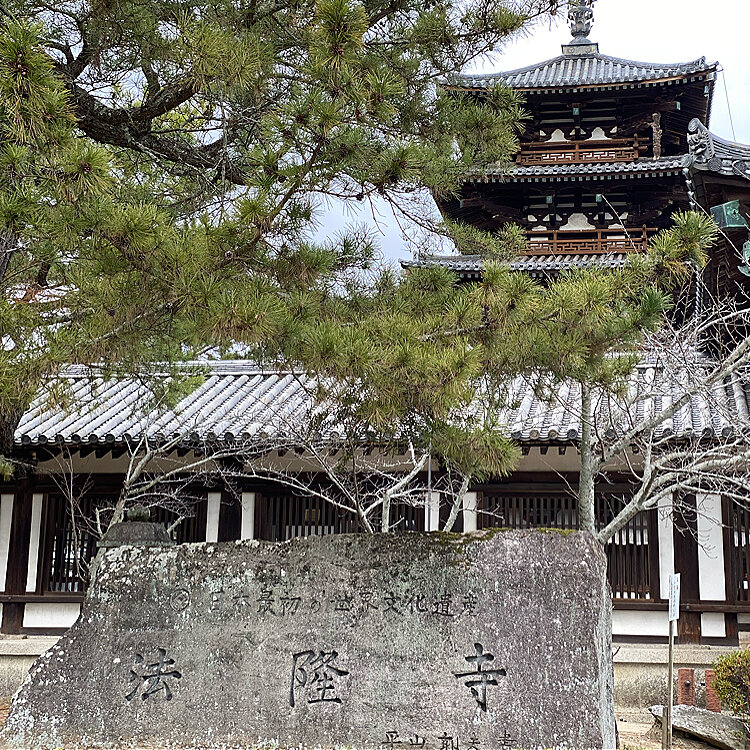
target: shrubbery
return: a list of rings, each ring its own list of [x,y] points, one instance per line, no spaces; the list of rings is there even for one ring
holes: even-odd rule
[[[723,705],[737,714],[746,716],[750,714],[750,649],[739,650],[718,658],[714,664],[716,676],[714,686]]]

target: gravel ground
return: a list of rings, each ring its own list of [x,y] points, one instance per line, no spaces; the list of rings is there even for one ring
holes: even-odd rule
[[[627,721],[620,719],[618,723],[618,727],[621,750],[661,750],[661,726],[653,723]],[[673,732],[673,749],[678,750],[691,750],[706,749],[717,750],[712,746],[680,732]]]

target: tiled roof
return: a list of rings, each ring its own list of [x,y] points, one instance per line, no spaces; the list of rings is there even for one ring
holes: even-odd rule
[[[536,179],[540,178],[586,180],[598,175],[631,176],[649,173],[661,174],[667,172],[678,172],[689,165],[691,158],[688,154],[675,157],[663,157],[659,159],[651,159],[645,158],[632,161],[595,163],[535,165],[512,165],[508,167],[497,165],[478,166],[465,173],[464,178],[469,181],[491,182]]]
[[[740,176],[750,180],[750,145],[742,144],[726,140],[710,132],[699,119],[695,118],[688,125],[688,140],[691,152],[688,157],[689,161],[688,165],[698,170],[714,172],[729,176]]]
[[[60,377],[71,387],[71,406],[66,409],[48,406],[43,396],[37,399],[22,419],[15,436],[17,446],[57,443],[79,446],[87,444],[119,445],[146,436],[156,440],[184,436],[186,440],[252,440],[264,435],[294,433],[294,425],[305,425],[315,407],[313,396],[314,382],[308,376],[262,371],[245,362],[220,362],[209,365],[202,384],[182,399],[175,409],[160,413],[148,407],[150,392],[142,382],[132,379],[105,380],[90,376],[83,367],[72,368]],[[551,399],[542,398],[533,382],[518,376],[510,383],[508,403],[503,420],[508,435],[521,442],[538,444],[575,441],[580,433],[579,386],[568,382],[556,389]],[[710,397],[696,397],[663,426],[662,434],[679,437],[721,435],[750,426],[747,388],[742,384],[726,382],[716,387]],[[647,363],[635,369],[630,390],[637,394],[657,393],[640,401],[638,407],[642,413],[658,413],[682,393],[678,382],[661,382],[657,369]],[[609,413],[607,404],[602,404],[599,411],[603,418]]]
[[[583,86],[609,86],[648,83],[714,73],[719,63],[707,63],[705,57],[687,63],[667,64],[643,63],[595,53],[586,55],[562,55],[546,61],[515,70],[490,74],[457,76],[449,82],[452,87],[464,89],[480,89],[489,87],[497,83],[503,83],[515,89],[543,89],[575,88]]]
[[[541,399],[532,383],[523,378],[517,378],[509,392],[513,406],[508,412],[509,435],[517,441],[529,443],[552,443],[578,440],[581,430],[580,407],[580,385],[573,382],[566,382],[556,390],[551,400]],[[656,430],[656,439],[727,436],[735,434],[740,430],[750,435],[750,417],[748,413],[748,385],[727,381],[714,388],[709,395],[692,398],[685,406]],[[656,367],[645,364],[638,367],[631,378],[630,393],[652,394],[638,401],[635,409],[638,420],[646,414],[658,414],[682,395],[683,389],[677,381],[666,382]],[[616,403],[603,400],[598,404],[596,421],[599,429],[606,430],[610,423],[609,414],[617,415]]]
[[[253,437],[263,432],[275,432],[309,412],[310,400],[307,390],[312,384],[304,374],[266,372],[249,363],[223,361],[211,363],[202,384],[181,400],[175,408],[164,411],[151,406],[154,394],[145,381],[134,379],[105,379],[91,375],[84,366],[70,367],[59,379],[69,387],[68,399],[72,405],[68,410],[48,408],[44,396],[38,397],[23,417],[16,432],[16,444],[63,443],[120,443],[146,436],[156,438],[183,434],[191,439],[203,439],[209,436],[223,438],[228,435]]]
[[[570,254],[526,255],[515,258],[506,264],[513,270],[528,272],[554,272],[577,268],[597,267],[602,268],[616,268],[624,266],[630,254],[626,253]],[[401,261],[401,265],[406,268],[413,268],[434,265],[446,268],[458,273],[481,273],[484,268],[484,261],[480,255],[446,255],[442,256],[430,255],[418,259]]]

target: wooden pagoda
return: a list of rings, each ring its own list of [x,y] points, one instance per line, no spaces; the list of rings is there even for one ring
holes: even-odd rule
[[[571,13],[572,41],[562,46],[562,54],[544,62],[508,72],[458,77],[449,83],[448,90],[478,95],[500,83],[523,93],[530,116],[520,137],[520,147],[513,164],[476,165],[465,177],[459,196],[438,202],[444,216],[493,232],[511,221],[525,228],[528,244],[525,253],[511,264],[514,269],[542,277],[578,266],[617,267],[627,262],[628,253],[645,251],[649,239],[660,230],[670,226],[672,213],[681,209],[713,210],[728,235],[717,246],[705,275],[712,291],[727,293],[744,281],[741,251],[750,208],[750,147],[726,142],[707,131],[718,65],[703,58],[680,64],[645,63],[603,55],[589,37],[593,14],[589,2],[573,7]],[[434,262],[452,268],[464,281],[480,276],[483,262],[476,256],[427,256],[403,262],[406,268]],[[734,200],[738,205],[730,217],[721,206]]]

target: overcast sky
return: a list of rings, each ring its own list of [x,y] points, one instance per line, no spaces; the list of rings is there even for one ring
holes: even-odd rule
[[[691,61],[704,55],[709,62],[719,61],[724,72],[719,74],[715,89],[710,130],[723,138],[750,144],[750,0],[713,0],[709,2],[694,0],[598,0],[594,7],[596,19],[589,39],[599,43],[600,53],[643,62],[673,63]],[[491,59],[483,60],[473,68],[482,72],[506,71],[543,61],[561,54],[560,45],[570,40],[570,32],[562,17],[552,24],[540,24],[524,36],[510,43]],[[385,208],[379,224],[383,254],[389,259],[399,260],[410,256],[395,222]],[[332,210],[327,216],[320,234],[326,234],[350,221],[371,221],[364,210],[361,216],[343,216],[340,210]],[[725,82],[734,128],[733,133],[725,89]]]

